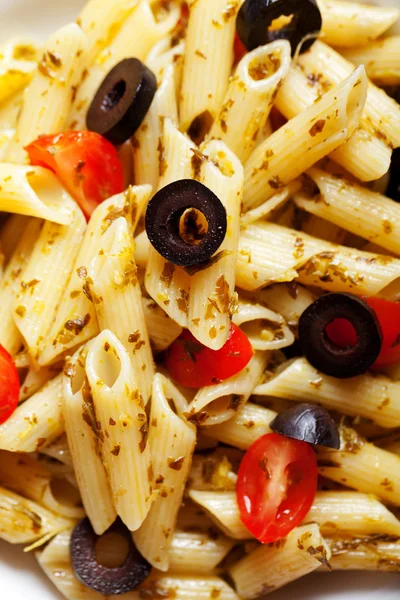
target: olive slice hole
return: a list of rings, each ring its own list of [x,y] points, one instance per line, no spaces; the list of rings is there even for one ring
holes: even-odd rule
[[[117,568],[123,566],[127,559],[130,550],[128,539],[119,533],[111,531],[106,533],[98,538],[95,544],[96,559],[99,564],[107,568]]]
[[[126,82],[123,80],[119,80],[114,86],[106,96],[105,96],[101,106],[101,111],[108,112],[117,106],[123,97],[126,91]]]
[[[340,348],[348,348],[355,347],[357,344],[358,338],[355,327],[349,320],[341,318],[337,318],[326,326],[324,332],[330,341]]]
[[[295,15],[291,14],[292,15],[282,15],[273,20],[268,28],[268,31],[275,31],[280,30],[282,31],[291,24]]]
[[[184,242],[192,246],[197,245],[204,239],[208,232],[208,222],[204,214],[196,208],[189,208],[184,211],[179,220],[179,235]]]

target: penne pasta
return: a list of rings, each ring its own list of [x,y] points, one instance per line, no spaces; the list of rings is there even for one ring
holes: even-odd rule
[[[241,598],[252,599],[273,591],[315,570],[322,565],[327,565],[332,553],[327,543],[321,535],[317,524],[309,524],[296,528],[283,540],[257,548],[231,567],[229,572],[235,584],[236,589]]]
[[[18,407],[7,421],[0,426],[0,449],[15,452],[34,452],[50,444],[62,434],[64,430],[61,407],[62,401],[62,375],[59,375],[48,383],[39,391]]]
[[[186,406],[186,400],[169,380],[157,373],[153,383],[152,400],[149,421],[149,432],[148,443],[151,449],[152,467],[157,495],[146,519],[138,531],[134,532],[133,537],[135,544],[142,555],[155,567],[163,571],[167,571],[170,563],[169,549],[176,524],[177,516],[182,500],[184,488],[191,468],[191,462],[196,440],[196,428],[185,420],[184,413]]]
[[[332,554],[330,561],[330,568],[334,571],[338,570],[363,571],[379,571],[400,572],[399,558],[400,546],[400,540],[386,536],[371,536],[369,537],[352,539],[336,537],[327,540],[331,548]]]
[[[245,405],[250,396],[260,379],[269,358],[269,352],[255,352],[253,357],[245,368],[236,375],[220,383],[200,389],[188,407],[186,414],[188,420],[199,425],[217,425],[226,421],[234,417],[236,412]]]
[[[150,450],[147,440],[148,424],[143,401],[140,395],[137,380],[131,366],[130,358],[124,347],[114,334],[105,329],[91,344],[86,359],[86,373],[93,401],[97,432],[101,442],[102,459],[109,477],[113,500],[117,513],[131,531],[137,530],[143,522],[150,508],[153,480]]]
[[[340,451],[335,451],[325,448],[318,453],[319,473],[326,478],[340,483],[364,493],[373,494],[386,503],[396,506],[400,506],[400,481],[399,477],[400,457],[378,447],[371,443],[367,442],[353,430],[342,426],[342,445]]]
[[[392,26],[400,16],[399,10],[394,7],[387,6],[372,6],[368,4],[336,0],[318,0],[318,6],[321,12],[322,20],[322,38],[327,44],[342,48],[352,47],[366,45],[370,45],[372,41],[380,36]]]
[[[190,531],[182,531],[176,530],[173,535],[169,552],[170,558],[170,571],[176,574],[199,575],[208,576],[227,555],[234,545],[233,541],[222,535],[210,535],[206,533]]]
[[[211,4],[206,0],[197,0],[190,3],[190,7],[182,85],[180,96],[180,124],[183,131],[190,131],[195,142],[201,142],[209,129],[224,99],[233,62],[233,45],[235,33],[236,16],[242,1],[216,0]]]
[[[241,327],[246,334],[255,350],[275,350],[289,346],[294,342],[294,336],[282,316],[270,310],[263,305],[254,302],[239,298],[239,302],[237,307],[237,311],[232,317],[232,322]]]
[[[368,47],[352,48],[343,53],[346,59],[357,65],[364,64],[368,77],[376,83],[383,86],[400,85],[400,35],[388,37],[369,44]]]
[[[151,346],[155,352],[160,352],[167,349],[179,336],[183,329],[171,319],[168,316],[153,300],[148,298],[142,298],[143,303],[144,317],[149,335]]]
[[[221,201],[226,211],[227,219],[227,229],[225,238],[219,248],[218,253],[211,257],[209,266],[194,273],[191,278],[188,313],[188,327],[191,332],[201,343],[214,350],[220,349],[228,339],[235,286],[235,271],[240,223],[240,213],[243,194],[243,168],[240,162],[223,142],[211,141],[201,148],[203,154],[206,158],[201,166],[200,175],[200,181],[213,192]]]
[[[278,90],[289,69],[290,63],[290,44],[285,40],[279,40],[257,48],[243,57],[230,80],[224,100],[209,133],[209,138],[222,139],[243,164],[248,159],[256,143],[260,131],[265,125]],[[241,125],[239,135],[237,125],[240,121]]]
[[[317,286],[323,289],[346,292],[353,291],[361,295],[373,296],[383,292],[390,284],[397,285],[400,271],[400,263],[397,259],[387,256],[370,253],[334,244],[276,224],[260,222],[249,226],[241,232],[236,270],[236,285],[245,290],[254,291],[272,283],[293,281],[297,277],[299,282],[311,286]]]
[[[25,341],[32,360],[37,361],[44,340],[51,327],[55,313],[63,294],[72,270],[73,262],[76,257],[86,229],[86,223],[83,213],[75,202],[68,198],[68,203],[73,215],[71,226],[60,225],[46,221],[32,251],[29,261],[21,276],[20,286],[13,304],[13,315],[15,322]],[[53,269],[56,264],[58,269]]]
[[[19,92],[29,83],[32,78],[37,67],[39,49],[32,40],[17,38],[10,40],[0,48],[0,104],[2,105]]]
[[[348,142],[333,152],[331,157],[348,171],[362,181],[370,181],[383,176],[389,168],[392,148],[400,144],[398,132],[400,128],[400,109],[396,102],[384,92],[370,83],[360,125]],[[334,88],[350,75],[355,66],[321,41],[316,41],[310,50],[302,55],[290,70],[277,96],[276,103],[278,110],[288,118],[292,118],[311,104],[321,95]]]
[[[207,514],[223,533],[231,538],[238,540],[242,540],[251,539],[253,536],[247,529],[241,520],[235,491],[210,491],[190,490],[189,495],[190,499],[195,502],[205,510]]]
[[[140,286],[137,277],[137,269],[134,259],[134,244],[127,220],[119,217],[110,227],[104,236],[103,254],[95,258],[91,268],[88,273],[89,277],[93,282],[90,286],[90,292],[94,300],[97,319],[101,331],[107,329],[112,331],[121,342],[129,355],[141,396],[146,404],[150,396],[154,373],[154,367],[148,332],[144,316]],[[125,316],[122,321],[121,315]]]
[[[316,495],[311,509],[305,518],[304,523],[317,523],[324,535],[335,536],[345,533],[357,537],[382,534],[392,536],[399,536],[400,530],[400,523],[393,513],[392,513],[372,495],[363,494],[358,492],[340,491],[319,491]]]
[[[294,201],[298,207],[368,240],[377,244],[395,254],[400,254],[399,228],[400,207],[390,199],[380,194],[374,192],[341,177],[336,177],[316,168],[311,168],[307,173],[307,178],[304,183],[304,188],[294,195]],[[324,232],[324,239],[329,239]]]
[[[16,165],[5,163],[0,163],[0,210],[39,218],[63,225],[71,225],[74,215],[74,206],[69,195],[60,184],[59,180],[50,170],[40,167]]]
[[[79,493],[75,490],[60,476],[54,476],[50,470],[29,455],[22,456],[16,453],[0,451],[0,484],[9,490],[23,495],[27,498],[36,502],[60,516],[76,519],[82,518],[86,515],[81,504]]]
[[[298,358],[294,362],[279,366],[279,372],[269,380],[258,385],[254,391],[256,395],[283,398],[293,401],[314,403],[350,416],[359,416],[368,418],[383,427],[391,428],[400,426],[400,386],[384,375],[366,373],[346,381],[323,374],[310,365],[305,358]]]
[[[12,544],[32,543],[38,540],[43,543],[59,533],[59,532],[71,527],[74,522],[43,507],[37,503],[27,499],[4,488],[0,488],[0,538]]]
[[[254,209],[248,211],[241,216],[241,225],[246,226],[256,221],[264,219],[269,220],[268,218],[273,216],[273,211],[284,206],[285,204],[295,192],[297,192],[300,187],[300,181],[295,180],[283,188],[259,206]]]
[[[60,303],[55,320],[43,344],[43,349],[39,359],[39,364],[44,365],[57,361],[67,351],[72,350],[97,335],[99,331],[94,305],[90,298],[89,282],[87,280],[88,272],[94,258],[102,251],[103,243],[103,235],[115,220],[121,217],[126,217],[130,229],[133,233],[151,193],[151,186],[131,186],[126,192],[116,195],[99,205],[92,215],[73,266],[71,276]]]
[[[269,425],[272,420],[277,416],[276,412],[253,403],[247,402],[232,418],[222,423],[202,428],[202,432],[207,436],[218,441],[241,449],[246,450],[261,436],[271,432]]]
[[[29,398],[47,384],[53,378],[60,373],[62,366],[59,364],[41,368],[37,371],[33,366],[29,366],[26,376],[21,381],[20,393],[19,398],[19,402],[22,402]]]
[[[23,221],[16,221],[13,216],[8,223],[13,237],[16,244],[11,254],[3,276],[0,282],[0,337],[2,345],[11,355],[15,355],[22,345],[23,341],[21,334],[15,323],[12,310],[17,293],[20,289],[22,279],[22,275],[26,268],[31,256],[42,227],[42,222],[37,219],[31,219]]]
[[[62,132],[66,126],[67,117],[72,101],[74,85],[78,83],[83,67],[85,54],[87,47],[87,38],[80,28],[75,24],[70,24],[57,31],[46,43],[43,50],[43,54],[31,83],[25,89],[22,109],[18,121],[16,133],[7,153],[7,161],[14,163],[27,163],[27,156],[24,147],[41,135]]]
[[[79,130],[86,130],[86,115],[92,101],[98,89],[105,77],[118,63],[127,58],[134,56],[140,60],[144,60],[152,46],[171,30],[176,24],[179,17],[177,3],[172,3],[169,11],[166,11],[166,18],[158,22],[154,14],[149,0],[144,0],[135,3],[135,7],[130,11],[122,22],[115,35],[106,48],[94,57],[94,61],[90,65],[90,69],[84,71],[82,80],[78,89],[69,115],[68,128]],[[131,35],[134,30],[135,35]]]
[[[178,119],[175,84],[175,66],[172,64],[165,69],[162,80],[156,92],[149,110],[143,122],[135,134],[132,139],[133,151],[133,165],[135,181],[136,184],[142,184],[146,183],[151,184],[154,190],[158,188],[159,179],[166,167],[163,145],[163,129],[164,119],[168,118],[176,126]]]
[[[274,194],[276,190],[286,185],[307,169],[346,141],[358,126],[367,96],[367,82],[364,67],[358,67],[336,88],[321,96],[320,100],[291,119],[255,149],[246,163],[245,167],[244,210],[254,209]]]
[[[113,501],[108,476],[103,463],[101,436],[98,428],[92,395],[86,377],[85,368],[87,354],[91,345],[86,345],[74,355],[71,361],[67,362],[63,378],[63,416],[65,424],[65,428],[73,466],[85,510],[88,517],[96,534],[101,535],[112,525],[117,515]]]

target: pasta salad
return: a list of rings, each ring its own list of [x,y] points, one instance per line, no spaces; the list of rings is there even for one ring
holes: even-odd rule
[[[389,32],[400,16],[400,10],[335,0],[89,0],[77,18],[40,43],[26,37],[12,38],[0,48],[0,538],[34,553],[45,574],[67,600],[102,599],[251,600],[262,597],[314,571],[400,571],[400,36]]]

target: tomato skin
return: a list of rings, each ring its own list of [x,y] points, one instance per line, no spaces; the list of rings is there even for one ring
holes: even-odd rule
[[[271,433],[261,437],[253,443],[246,453],[239,468],[236,492],[242,522],[253,535],[262,543],[270,543],[285,537],[303,521],[312,506],[317,489],[318,472],[316,455],[310,445],[304,442]]]
[[[246,335],[235,325],[231,323],[228,340],[220,350],[212,350],[201,344],[188,330],[184,330],[180,337],[168,348],[166,355],[166,365],[172,377],[183,386],[191,388],[197,388],[214,385],[233,376],[239,372],[248,364],[254,353],[253,349]]]
[[[382,348],[378,358],[373,365],[373,368],[394,364],[400,361],[400,303],[395,303],[382,298],[372,297],[362,299],[375,311],[381,326],[383,338],[382,339]],[[343,319],[337,319],[327,326],[326,331],[330,339],[340,346],[355,345],[357,341],[355,330],[349,322]]]
[[[54,135],[45,135],[38,138],[25,148],[29,156],[32,165],[45,167],[53,171],[59,178],[61,182],[78,203],[87,218],[99,204],[108,198],[123,191],[123,169],[116,148],[107,140],[97,133],[88,131],[68,131]]]
[[[10,354],[6,351],[4,347],[0,345],[0,424],[3,424],[12,415],[18,404],[20,389],[20,384],[17,370]]]
[[[235,34],[234,45],[234,63],[235,65],[240,62],[240,61],[244,56],[247,52],[247,49],[241,41],[237,33]]]

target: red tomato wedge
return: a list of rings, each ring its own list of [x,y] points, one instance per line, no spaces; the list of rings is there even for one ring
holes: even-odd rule
[[[372,297],[364,299],[375,312],[377,316],[381,326],[383,336],[381,352],[372,367],[377,367],[394,364],[400,361],[400,303],[393,302],[380,298]],[[326,333],[333,342],[340,346],[348,346],[355,345],[357,341],[356,333],[350,322],[344,319],[336,319],[326,327]]]
[[[307,443],[272,433],[260,437],[246,452],[239,469],[236,492],[242,522],[253,535],[262,543],[269,543],[281,539],[302,522],[311,508],[316,493],[318,475],[316,454]]]
[[[20,385],[18,373],[12,358],[2,345],[0,347],[0,424],[4,423],[12,415],[18,404],[20,389]]]
[[[211,350],[199,342],[188,330],[184,330],[180,337],[168,348],[166,355],[166,365],[172,377],[180,384],[186,387],[197,388],[216,384],[231,377],[239,372],[248,364],[254,353],[253,349],[247,337],[237,326],[231,323],[228,340],[220,350]]]
[[[61,182],[78,203],[85,215],[89,217],[98,204],[110,197],[123,191],[123,169],[116,148],[107,140],[97,133],[88,131],[69,131],[53,135],[46,135],[40,137],[25,148],[33,165],[49,168],[58,176]]]
[[[240,62],[240,61],[247,52],[247,49],[241,41],[237,33],[236,33],[234,41],[234,63],[235,65]]]

